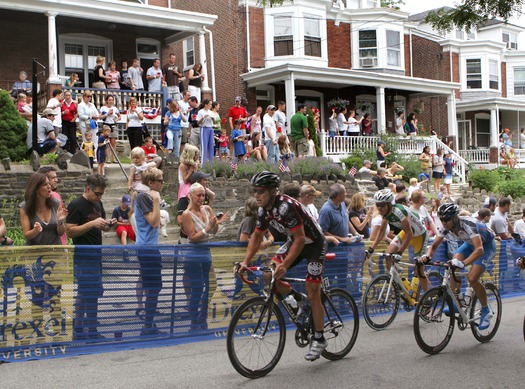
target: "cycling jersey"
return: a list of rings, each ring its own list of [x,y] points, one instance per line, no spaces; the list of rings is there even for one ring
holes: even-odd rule
[[[412,231],[414,237],[426,234],[427,231],[420,218],[419,214],[407,208],[400,204],[394,204],[390,213],[383,217],[388,221],[388,224],[396,230],[402,230],[402,222],[407,218],[409,219]]]
[[[489,243],[493,241],[495,237],[494,232],[484,223],[474,218],[467,216],[460,216],[458,224],[458,232],[456,233],[452,230],[441,230],[438,232],[438,236],[447,237],[447,240],[460,241],[472,244],[472,239],[476,237],[480,236],[483,244]]]

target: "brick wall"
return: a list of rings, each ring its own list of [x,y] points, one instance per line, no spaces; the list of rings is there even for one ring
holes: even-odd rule
[[[328,66],[338,68],[351,69],[351,35],[350,33],[351,27],[348,23],[343,23],[336,27],[333,20],[327,20],[327,30],[328,60],[329,58]]]
[[[409,34],[405,34],[404,39],[404,46],[405,74],[406,76],[410,76],[411,72],[411,68],[410,53],[411,49],[410,42],[410,36]]]
[[[264,68],[265,64],[264,60],[266,56],[264,42],[265,42],[264,27],[264,12],[263,8],[258,8],[253,7],[249,8],[250,16],[250,52],[251,68]]]
[[[419,36],[413,35],[412,37],[413,49],[412,61],[413,69],[413,76],[423,78],[438,80],[449,81],[450,77],[449,66],[441,47],[440,44]]]
[[[507,79],[506,74],[507,76],[506,69],[506,62],[502,62],[501,65],[501,84],[502,96],[500,97],[506,98],[507,96]]]

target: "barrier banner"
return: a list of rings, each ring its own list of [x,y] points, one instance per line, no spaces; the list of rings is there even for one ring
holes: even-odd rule
[[[252,286],[242,283],[232,272],[233,264],[244,259],[247,245],[235,242],[219,242],[206,244],[140,246],[41,246],[7,247],[0,249],[0,295],[1,307],[0,338],[0,362],[8,362],[100,352],[137,347],[146,347],[192,341],[198,337],[202,339],[224,338],[234,310],[247,299],[260,294],[264,283],[259,275],[248,275],[255,282]],[[348,245],[329,246],[328,251],[336,254],[334,260],[326,261],[324,272],[332,287],[340,287],[351,293],[360,307],[362,294],[373,277],[387,270],[380,262],[370,267],[364,260],[364,250],[370,244],[361,242]],[[500,242],[491,269],[483,276],[497,285],[503,295],[522,293],[525,286],[523,274],[519,272],[514,263],[516,256],[525,255],[525,247],[511,242]],[[275,245],[258,253],[254,259],[259,264],[270,259],[279,247]],[[287,272],[287,276],[301,278],[306,277],[306,263],[301,263]],[[443,244],[434,257],[435,260],[447,260],[447,248]],[[403,276],[412,279],[411,268],[403,269]],[[304,293],[304,284],[294,284],[294,288]],[[408,261],[413,258],[409,249],[404,255]],[[387,246],[378,246],[376,252],[382,252]]]

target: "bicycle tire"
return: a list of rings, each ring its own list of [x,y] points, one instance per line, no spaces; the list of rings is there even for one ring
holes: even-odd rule
[[[426,275],[430,282],[430,284],[429,289],[440,286],[442,282],[443,278],[443,275],[437,271],[431,271]],[[421,298],[424,293],[424,292],[421,286],[421,284],[419,281],[416,296],[416,303]]]
[[[446,347],[450,340],[454,330],[455,318],[454,313],[447,317],[443,312],[444,307],[448,304],[449,312],[454,312],[452,300],[443,287],[437,287],[428,290],[422,297],[420,303],[416,305],[414,317],[414,334],[418,345],[425,353],[433,355],[439,353]]]
[[[329,300],[325,298],[324,305],[326,322],[325,323],[324,335],[328,345],[321,355],[328,360],[339,360],[346,356],[352,349],[356,341],[359,330],[359,313],[356,302],[350,294],[341,288],[335,288],[328,292]]]
[[[392,286],[387,302],[385,298],[390,280],[390,275],[378,275],[367,285],[365,293],[363,297],[363,315],[367,324],[374,330],[382,330],[386,328],[392,323],[396,316],[400,305],[400,293],[399,286],[393,281]],[[377,300],[381,297],[381,301]]]
[[[494,314],[491,324],[486,330],[480,330],[478,326],[471,324],[471,330],[475,338],[480,342],[484,343],[490,341],[495,335],[498,330],[500,324],[502,311],[502,304],[499,292],[496,286],[491,283],[486,283],[484,284],[487,295],[487,301]],[[470,312],[470,320],[481,310],[481,305],[478,298],[474,295]]]
[[[258,378],[267,375],[278,363],[283,353],[286,337],[286,328],[283,315],[276,303],[272,303],[272,313],[268,315],[268,302],[262,297],[254,297],[241,304],[232,317],[228,330],[227,339],[227,349],[229,358],[236,371],[248,378]],[[261,330],[267,325],[269,329],[261,338]],[[260,336],[254,338],[253,333]]]

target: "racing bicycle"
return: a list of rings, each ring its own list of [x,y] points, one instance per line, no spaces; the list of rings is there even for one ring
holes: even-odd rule
[[[306,347],[310,344],[313,334],[313,322],[311,308],[304,297],[299,313],[295,311],[276,290],[276,282],[306,283],[306,279],[285,277],[277,281],[274,276],[274,268],[269,266],[251,266],[238,273],[244,283],[252,284],[256,281],[246,279],[244,270],[253,273],[260,284],[264,283],[262,273],[271,273],[271,283],[263,288],[262,295],[248,299],[238,307],[233,315],[228,329],[227,340],[227,348],[229,359],[236,370],[242,375],[249,378],[258,378],[267,375],[278,363],[284,350],[286,335],[286,327],[283,311],[288,315],[295,326],[295,343],[302,348]],[[328,347],[320,354],[325,358],[331,360],[339,360],[348,354],[355,344],[359,329],[359,315],[357,306],[351,295],[341,288],[329,289],[328,278],[324,277],[321,287],[321,299],[325,313],[324,335],[328,343]],[[327,254],[325,259],[333,259],[336,254]],[[236,270],[240,270],[240,264],[236,263]]]
[[[465,271],[456,273],[454,267],[447,262],[433,262],[434,266],[445,268],[445,273],[441,286],[430,289],[423,295],[415,311],[414,320],[414,333],[417,343],[422,350],[429,354],[436,354],[442,351],[448,344],[452,336],[456,321],[461,332],[470,327],[474,337],[480,342],[484,343],[490,341],[495,335],[500,325],[502,310],[501,298],[497,287],[489,282],[483,282],[487,295],[488,305],[494,314],[489,327],[483,330],[479,329],[481,305],[475,294],[467,301],[462,304],[450,286],[450,275],[459,283],[458,276],[465,279],[468,273]],[[448,307],[448,316],[443,310]],[[453,307],[459,307],[456,311]]]
[[[399,274],[398,265],[407,266],[411,268],[420,265],[416,257],[414,261],[416,265],[406,262],[401,262],[402,257],[398,254],[374,253],[371,256],[377,256],[381,262],[386,259],[390,259],[393,263],[388,274],[378,274],[367,286],[362,300],[363,308],[363,315],[367,324],[374,330],[382,330],[387,328],[394,320],[397,315],[401,302],[403,302],[403,308],[408,312],[412,310],[416,305],[419,298],[422,294],[422,289],[418,278],[414,275],[411,283]],[[442,276],[438,271],[432,271],[428,273],[425,273],[431,284],[436,286],[441,284]],[[370,258],[368,266],[370,274],[372,274],[371,267],[376,264]]]

